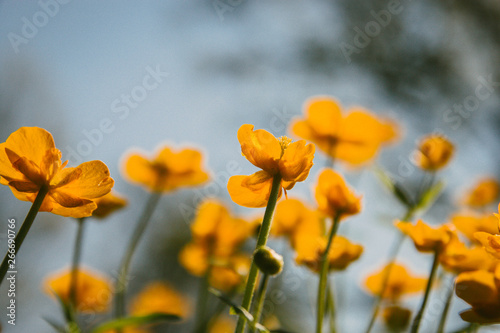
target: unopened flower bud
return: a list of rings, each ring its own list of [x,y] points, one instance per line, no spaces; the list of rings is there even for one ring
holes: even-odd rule
[[[254,260],[259,270],[265,274],[272,276],[277,275],[281,272],[284,264],[283,257],[267,246],[263,246],[258,248],[254,253]]]

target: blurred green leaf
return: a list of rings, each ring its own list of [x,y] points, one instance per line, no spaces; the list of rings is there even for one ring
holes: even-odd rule
[[[379,167],[375,167],[374,170],[375,174],[387,189],[394,194],[397,199],[407,207],[413,207],[413,202],[410,196],[402,186],[394,181],[383,169]]]
[[[445,185],[443,181],[439,181],[424,192],[421,197],[415,208],[417,209],[415,210],[425,210],[429,208],[436,201],[438,197],[441,193]]]

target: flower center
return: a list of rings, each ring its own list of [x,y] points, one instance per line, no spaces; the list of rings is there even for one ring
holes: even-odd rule
[[[292,141],[293,140],[285,136],[281,136],[278,140],[280,144],[281,150],[281,154],[280,158],[282,157],[285,151]]]

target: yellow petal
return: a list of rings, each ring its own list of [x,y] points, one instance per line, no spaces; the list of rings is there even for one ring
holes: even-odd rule
[[[92,199],[97,198],[109,193],[114,184],[114,180],[109,175],[109,171],[106,165],[100,161],[91,161],[80,164],[77,168],[81,170],[81,175],[76,179],[58,188],[58,190],[76,197],[79,197],[87,199]]]
[[[337,136],[342,125],[342,118],[340,106],[337,101],[329,97],[318,97],[310,99],[306,104],[307,123],[315,134],[321,136]]]
[[[53,190],[50,194],[51,196],[54,200],[56,202],[62,206],[68,208],[73,208],[83,206],[89,204],[93,202],[92,200],[80,198],[67,193],[65,193],[61,191]]]
[[[254,126],[253,125],[245,124],[240,127],[237,134],[238,140],[240,144],[243,155],[253,164],[271,174],[275,174],[278,170],[278,161],[281,156],[281,146],[278,140],[270,133],[264,130],[253,130]]]
[[[156,187],[158,182],[158,177],[157,173],[152,166],[151,162],[141,155],[137,154],[131,154],[126,160],[125,165],[124,176],[132,182],[140,184],[152,189]]]
[[[491,304],[498,302],[498,294],[496,286],[494,282],[494,276],[492,272],[482,271],[467,272],[459,274],[456,280],[456,295],[471,305]]]
[[[164,282],[157,281],[149,284],[134,298],[131,304],[131,314],[135,316],[142,316],[157,313],[173,314],[182,317],[187,316],[189,308],[188,302],[183,295],[178,292],[168,284]]]
[[[282,157],[279,162],[280,173],[283,180],[288,181],[300,182],[306,179],[313,164],[315,148],[314,144],[308,144],[303,140],[292,143],[286,148]]]
[[[265,207],[269,199],[271,189],[273,181],[272,177],[264,171],[260,171],[249,176],[234,176],[230,177],[227,187],[232,200],[239,205],[252,208],[261,207]],[[279,192],[279,198],[281,195],[281,188]]]

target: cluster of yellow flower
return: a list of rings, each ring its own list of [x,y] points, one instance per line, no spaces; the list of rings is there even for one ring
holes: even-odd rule
[[[194,316],[194,332],[268,332],[280,323],[273,318],[261,318],[268,280],[282,271],[284,263],[282,257],[267,246],[268,237],[286,237],[295,253],[295,263],[306,267],[318,275],[316,314],[316,333],[323,333],[325,316],[329,318],[330,331],[335,331],[334,299],[328,277],[332,272],[344,270],[362,255],[364,247],[337,233],[340,223],[361,212],[361,197],[348,186],[340,172],[332,169],[337,160],[349,167],[362,167],[375,159],[381,147],[393,141],[399,136],[397,127],[392,121],[378,118],[367,110],[356,108],[344,114],[338,102],[329,97],[316,97],[305,103],[305,115],[291,124],[291,133],[303,139],[295,142],[286,137],[277,138],[265,130],[255,130],[253,125],[243,124],[236,134],[243,156],[260,170],[251,175],[232,176],[226,185],[231,199],[241,206],[253,208],[265,207],[263,218],[247,218],[233,215],[224,202],[211,198],[200,203],[191,227],[192,240],[178,253],[178,261],[190,274],[202,278],[196,310],[191,312],[191,302],[165,281],[151,282],[126,306],[128,273],[135,250],[162,195],[180,188],[201,185],[209,180],[201,152],[190,148],[178,150],[163,146],[152,158],[136,152],[126,154],[123,171],[124,178],[147,189],[151,193],[130,240],[115,281],[92,269],[81,267],[80,262],[84,226],[88,217],[104,218],[127,205],[127,201],[111,191],[114,183],[105,164],[100,161],[85,162],[76,167],[66,167],[50,133],[43,129],[23,127],[13,133],[0,146],[0,184],[9,186],[15,197],[33,204],[15,240],[18,251],[39,210],[77,219],[78,227],[71,267],[51,275],[45,282],[45,290],[59,300],[63,309],[65,324],[49,323],[61,332],[81,332],[88,328],[79,327],[78,313],[107,312],[114,301],[113,319],[101,323],[91,332],[148,332],[153,324]],[[496,179],[484,179],[461,200],[464,210],[450,217],[451,222],[433,227],[420,220],[413,224],[414,215],[430,207],[442,188],[442,183],[436,179],[437,173],[448,164],[454,153],[454,145],[442,135],[429,135],[424,138],[416,149],[415,162],[426,176],[415,196],[379,169],[379,176],[406,209],[406,215],[394,225],[400,231],[385,266],[365,279],[365,289],[376,297],[372,315],[366,332],[370,332],[383,308],[383,321],[389,331],[399,332],[407,328],[412,318],[412,311],[404,306],[403,295],[425,292],[421,306],[412,321],[411,333],[418,332],[439,266],[451,275],[456,288],[449,288],[472,307],[460,313],[463,320],[472,323],[468,330],[483,324],[500,323],[500,243],[499,216],[488,212],[488,206],[497,203],[500,187]],[[410,238],[419,252],[432,253],[434,258],[429,276],[414,276],[397,257],[405,237]],[[313,163],[316,146],[325,153],[329,160],[328,167],[319,172],[314,192],[315,205],[287,195],[296,183],[307,180]],[[437,332],[443,332],[453,292],[449,292]],[[237,322],[222,314],[225,306],[230,306],[237,315]],[[245,250],[246,242],[256,237],[254,255]],[[4,278],[10,257],[6,256],[0,268],[0,279]],[[208,308],[208,300],[215,295],[220,298],[219,307]],[[231,300],[242,296],[241,307]]]

